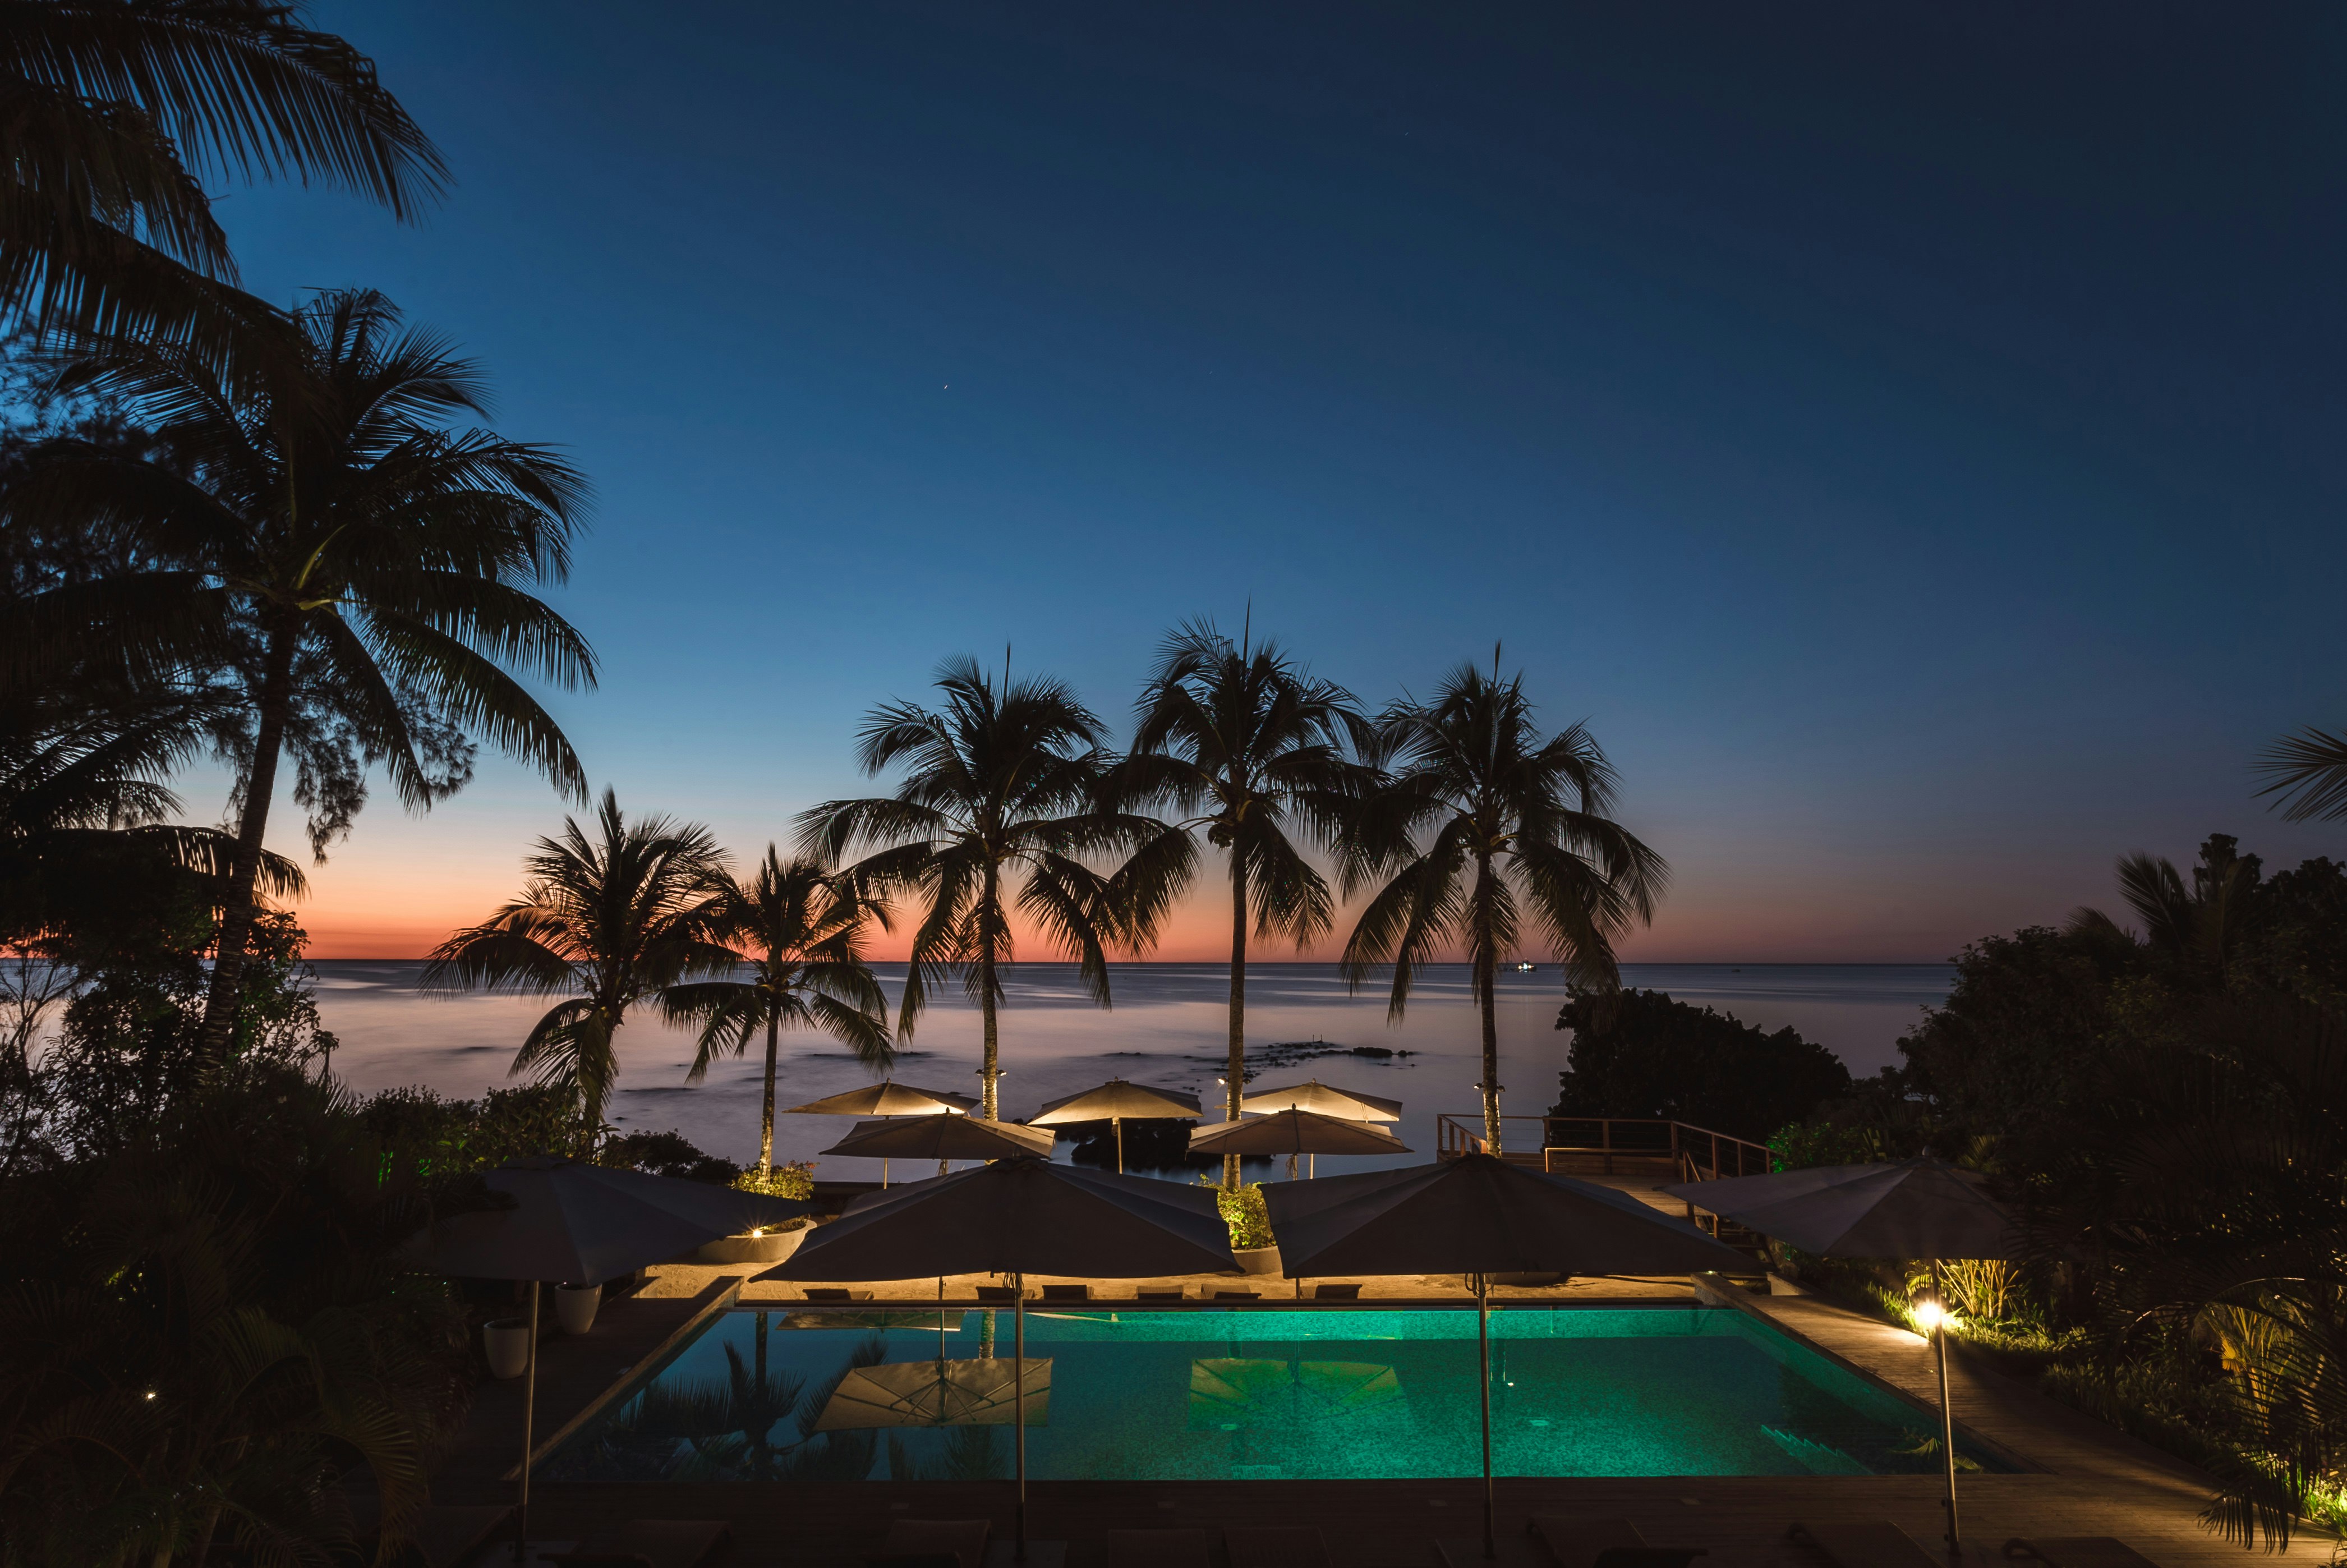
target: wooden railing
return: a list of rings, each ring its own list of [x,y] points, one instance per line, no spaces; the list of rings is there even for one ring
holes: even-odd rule
[[[1672,1120],[1644,1118],[1509,1116],[1501,1119],[1503,1156],[1553,1171],[1614,1174],[1642,1171],[1666,1173],[1685,1181],[1763,1173],[1774,1169],[1766,1145]],[[1438,1157],[1450,1158],[1484,1150],[1483,1122],[1480,1115],[1438,1114]]]

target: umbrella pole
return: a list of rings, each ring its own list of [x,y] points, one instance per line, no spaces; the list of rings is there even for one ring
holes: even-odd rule
[[[1497,1558],[1494,1517],[1494,1493],[1492,1473],[1491,1427],[1491,1383],[1488,1328],[1488,1277],[1479,1271],[1476,1279],[1479,1322],[1479,1362],[1481,1396],[1484,1555],[1487,1561]]]
[[[1117,1157],[1117,1171],[1120,1175],[1124,1174],[1124,1149],[1122,1132],[1122,1117],[1112,1118]]]
[[[540,1282],[532,1279],[529,1286],[528,1350],[526,1359],[521,1462],[519,1471],[513,1562],[523,1563],[527,1553],[528,1494],[533,1436],[536,1361],[540,1299]]]
[[[1014,1319],[1014,1423],[1016,1437],[1017,1494],[1015,1507],[1014,1561],[1024,1562],[1026,1558],[1026,1499],[1027,1441],[1024,1397],[1024,1273],[1012,1274],[1015,1295]]]
[[[1930,1264],[1933,1302],[1940,1307],[1941,1314],[1934,1336],[1937,1357],[1937,1373],[1942,1417],[1946,1489],[1946,1541],[1952,1553],[1961,1553],[1955,1486],[1956,1465],[1947,1361],[1944,1299],[1942,1294],[1940,1263],[1935,1257]]]

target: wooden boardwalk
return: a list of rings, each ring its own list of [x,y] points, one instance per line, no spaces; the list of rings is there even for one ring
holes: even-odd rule
[[[1952,1375],[1958,1419],[1967,1429],[2029,1468],[2022,1473],[1963,1477],[1963,1563],[2005,1568],[1996,1547],[2011,1535],[2117,1535],[2166,1568],[2239,1563],[2246,1554],[2197,1526],[2211,1487],[2187,1466],[1958,1356]],[[1424,1568],[1438,1562],[1434,1542],[1477,1532],[1479,1485],[1464,1481],[1039,1481],[1030,1487],[1032,1534],[1071,1542],[1068,1561],[1079,1568],[1112,1563],[1103,1541],[1112,1529],[1309,1523],[1323,1531],[1337,1562],[1368,1568]],[[1532,1512],[1593,1512],[1630,1517],[1653,1542],[1706,1547],[1704,1568],[1826,1568],[1819,1555],[1785,1542],[1788,1524],[1819,1519],[1891,1518],[1929,1546],[1944,1528],[1933,1478],[1793,1477],[1501,1479],[1497,1487],[1502,1535],[1519,1536]],[[989,1518],[1008,1530],[1011,1498],[1006,1482],[844,1484],[540,1484],[535,1492],[533,1536],[575,1541],[625,1518],[726,1519],[734,1533],[723,1568],[835,1568],[875,1550],[891,1517]],[[736,1285],[744,1270],[668,1269],[641,1297],[614,1304],[586,1339],[548,1341],[541,1367],[540,1432],[549,1434],[691,1318]],[[1731,1301],[1898,1391],[1929,1400],[1935,1387],[1928,1348],[1915,1337],[1809,1296],[1749,1296],[1735,1291]],[[503,1501],[518,1438],[517,1389],[503,1384],[484,1390],[470,1427],[450,1453],[434,1489],[439,1501]],[[1458,1281],[1409,1281],[1401,1295],[1459,1300]],[[2329,1542],[2302,1539],[2287,1555],[2293,1564],[2328,1560]],[[1605,1282],[1583,1281],[1570,1294],[1578,1300],[1606,1294]],[[935,1297],[905,1292],[908,1306]]]

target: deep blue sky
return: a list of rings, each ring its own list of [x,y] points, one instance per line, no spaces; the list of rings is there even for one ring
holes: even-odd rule
[[[812,799],[860,787],[846,759],[856,717],[963,649],[1063,673],[1119,719],[1161,630],[1192,614],[1255,621],[1378,702],[1503,640],[1553,721],[1588,718],[1624,774],[1626,815],[1676,866],[1678,891],[1635,958],[1918,958],[2107,894],[2111,857],[2140,846],[2183,858],[2213,828],[2281,859],[2347,850],[2347,831],[2285,828],[2251,797],[2253,753],[2289,727],[2347,723],[2342,394],[2347,13],[2318,5],[1377,7],[856,5],[321,5],[315,19],[356,41],[448,156],[457,186],[416,229],[333,193],[237,190],[222,201],[251,287],[284,301],[307,285],[371,283],[463,343],[491,372],[505,433],[565,444],[598,483],[597,525],[563,604],[607,660],[602,692],[560,704],[597,779],[755,848]],[[420,824],[380,802],[323,874],[309,924],[339,952],[406,950],[507,890],[519,844],[559,813],[541,784],[488,769],[478,787]]]

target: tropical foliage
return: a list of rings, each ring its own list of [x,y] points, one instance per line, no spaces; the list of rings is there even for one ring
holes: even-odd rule
[[[523,862],[528,879],[521,894],[480,924],[455,933],[434,950],[421,982],[428,989],[477,989],[549,996],[569,992],[539,1019],[520,1047],[511,1070],[560,1087],[577,1107],[579,1152],[592,1152],[619,1071],[615,1037],[636,1005],[682,983],[727,973],[738,956],[721,940],[723,905],[729,893],[722,851],[705,828],[657,815],[628,819],[607,789],[590,827],[569,817],[560,835],[541,839]]]
[[[1335,899],[1325,876],[1294,839],[1292,825],[1321,850],[1334,850],[1368,785],[1368,771],[1347,753],[1372,749],[1375,736],[1348,692],[1333,682],[1310,677],[1273,641],[1234,643],[1207,622],[1197,620],[1167,637],[1137,705],[1131,754],[1117,769],[1112,793],[1154,808],[1170,808],[1177,819],[1143,844],[1133,857],[1153,896],[1166,901],[1188,886],[1196,871],[1194,835],[1200,832],[1226,859],[1232,902],[1225,1112],[1236,1121],[1246,1079],[1245,1011],[1248,938],[1287,938],[1299,949],[1330,929]],[[1239,1157],[1225,1160],[1225,1185],[1239,1185]]]
[[[1614,944],[1638,924],[1649,922],[1668,875],[1664,859],[1614,818],[1616,775],[1594,737],[1578,723],[1545,738],[1538,730],[1520,678],[1499,679],[1496,653],[1491,675],[1463,664],[1440,682],[1431,702],[1398,701],[1380,718],[1377,749],[1389,772],[1357,817],[1344,878],[1347,893],[1373,888],[1343,951],[1345,977],[1357,988],[1390,965],[1389,1014],[1403,1017],[1418,971],[1449,949],[1464,950],[1481,1019],[1485,1144],[1495,1154],[1501,1147],[1496,992],[1496,969],[1532,946],[1558,958],[1576,989],[1604,992],[1619,987]]]
[[[1850,1076],[1838,1056],[1787,1026],[1771,1034],[1706,1007],[1691,1006],[1653,990],[1630,989],[1610,994],[1575,994],[1562,1009],[1555,1027],[1574,1031],[1559,1099],[1550,1114],[1562,1117],[1623,1117],[1674,1120],[1741,1138],[1760,1142],[1850,1089]]]

